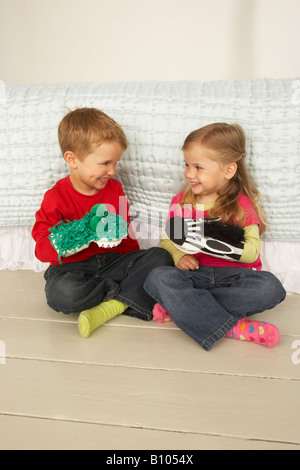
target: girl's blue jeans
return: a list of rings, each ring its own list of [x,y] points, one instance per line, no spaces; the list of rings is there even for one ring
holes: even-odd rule
[[[161,248],[151,248],[147,250],[138,250],[127,254],[107,253],[98,254],[85,261],[52,266],[47,269],[44,276],[46,280],[45,292],[48,304],[52,309],[67,314],[80,312],[98,305],[102,302],[112,299],[118,300],[130,307],[124,313],[146,320],[151,320],[153,307],[155,302],[153,298],[149,296],[143,288],[143,284],[148,274],[155,268],[159,266],[173,265],[172,257],[167,251]]]
[[[208,351],[234,327],[240,319],[272,308],[285,299],[286,293],[281,283],[272,273],[264,271],[257,271],[245,268],[215,267],[201,266],[197,271],[184,271],[174,267],[158,267],[149,274],[144,285],[145,290],[168,312],[175,324],[196,341],[197,341],[204,350]]]

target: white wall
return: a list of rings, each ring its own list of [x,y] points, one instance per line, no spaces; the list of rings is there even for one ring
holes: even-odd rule
[[[76,82],[100,82],[142,80],[214,80],[265,77],[280,78],[300,76],[300,0],[0,0],[0,80],[11,83]]]

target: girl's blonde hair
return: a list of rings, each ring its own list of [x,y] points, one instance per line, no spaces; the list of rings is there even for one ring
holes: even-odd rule
[[[252,202],[260,222],[260,234],[265,232],[267,223],[265,214],[257,200],[261,200],[261,196],[258,190],[252,184],[245,163],[246,141],[244,130],[239,124],[214,123],[201,128],[191,133],[186,137],[182,150],[186,150],[191,146],[195,144],[200,144],[208,148],[217,152],[218,158],[217,162],[222,165],[233,163],[237,163],[237,170],[235,174],[231,179],[225,190],[220,193],[212,209],[208,211],[208,217],[220,217],[223,222],[234,222],[243,227],[246,219],[246,215],[240,206],[238,201],[241,194],[244,193]],[[197,199],[189,185],[185,189],[181,205],[190,204],[196,205]]]

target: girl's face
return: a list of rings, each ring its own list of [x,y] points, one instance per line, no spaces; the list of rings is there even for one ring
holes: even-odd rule
[[[207,148],[200,144],[196,143],[191,145],[184,151],[185,163],[185,168],[184,175],[192,191],[197,197],[197,203],[206,204],[214,203],[219,195],[220,190],[224,189],[229,183],[230,178],[236,173],[236,164],[232,163],[227,166],[217,162],[218,153],[215,151]]]

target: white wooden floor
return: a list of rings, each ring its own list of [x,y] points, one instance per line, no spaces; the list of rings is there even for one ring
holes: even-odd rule
[[[285,302],[273,310],[257,317],[274,323],[281,329],[282,343],[270,351],[260,346],[228,339],[221,341],[209,352],[204,351],[173,324],[146,323],[126,316],[119,317],[99,329],[88,339],[82,339],[77,330],[77,315],[64,316],[51,310],[45,303],[43,274],[28,271],[0,271],[0,357],[0,397],[0,449],[93,449],[146,450],[197,449],[300,449],[300,363],[300,353],[292,347],[298,339],[300,351],[300,295],[288,296]]]

